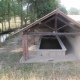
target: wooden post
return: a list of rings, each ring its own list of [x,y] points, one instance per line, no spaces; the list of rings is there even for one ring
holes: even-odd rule
[[[57,32],[57,17],[56,15],[55,22],[55,32]]]
[[[28,35],[26,34],[22,34],[22,44],[23,52],[23,56],[24,60],[27,60],[29,58],[28,49]]]
[[[35,36],[33,34],[31,37],[31,44],[34,45],[35,43]],[[34,32],[34,28],[30,31]]]
[[[35,45],[35,36],[33,36],[35,35],[31,36],[31,44],[34,45]]]

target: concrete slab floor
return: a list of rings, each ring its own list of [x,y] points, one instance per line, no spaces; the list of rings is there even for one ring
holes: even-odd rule
[[[47,56],[30,56],[30,58],[26,61],[24,61],[23,56],[20,60],[20,63],[32,63],[45,62],[55,62],[53,63],[57,62],[70,61],[74,61],[79,59],[75,56],[75,55],[71,53],[72,54],[68,54],[64,56],[51,56],[53,57]]]
[[[29,58],[29,59],[25,61],[22,56],[21,60],[20,58],[20,63],[33,63],[44,62],[42,63],[47,62],[55,62],[53,63],[58,62],[71,61],[73,61],[78,60],[78,59],[75,54],[75,53],[72,48],[69,42],[65,39],[66,40],[62,40],[67,49],[66,54],[67,55],[56,56],[58,55],[52,56],[47,56],[49,55],[43,56],[37,55],[36,50],[36,45],[31,45],[29,48],[29,53],[30,51]]]

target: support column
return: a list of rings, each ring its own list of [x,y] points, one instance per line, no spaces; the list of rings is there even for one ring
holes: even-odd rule
[[[31,36],[31,44],[34,45],[35,45],[35,36]]]
[[[55,22],[55,32],[57,32],[57,17],[56,15]]]
[[[28,46],[28,35],[26,34],[22,34],[22,44],[23,52],[23,56],[24,60],[25,60],[29,59]]]

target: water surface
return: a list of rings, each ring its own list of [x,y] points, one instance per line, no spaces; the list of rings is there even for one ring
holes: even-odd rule
[[[0,35],[0,42],[4,42],[9,35],[10,34],[2,34],[4,35]]]

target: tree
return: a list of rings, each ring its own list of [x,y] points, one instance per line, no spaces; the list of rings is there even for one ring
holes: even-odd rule
[[[69,9],[68,14],[74,15],[75,13],[75,15],[79,14],[79,10],[77,8],[73,8],[73,7]]]
[[[67,14],[67,11],[64,5],[62,5],[58,8],[64,13]]]
[[[21,9],[19,5],[18,4],[17,0],[0,0],[0,23],[2,23],[2,30],[2,32],[4,27],[5,27],[6,30],[6,26],[4,26],[3,25],[4,22],[5,24],[5,21],[8,21],[9,26],[8,27],[9,30],[11,28],[10,21],[13,16],[15,20],[16,15],[17,16],[21,17],[20,16],[20,9]]]
[[[16,24],[16,18],[17,16],[20,17],[21,21],[21,28],[24,24],[23,23],[25,22],[25,27],[27,25],[26,22],[32,22],[42,17],[52,11],[55,10],[55,9],[60,7],[60,11],[61,10],[66,13],[65,7],[63,6],[61,6],[60,1],[61,0],[0,0],[0,23],[2,23],[2,30],[3,28],[3,23],[6,21],[8,21],[9,27],[8,26],[9,30],[11,26],[10,23],[11,18],[14,17],[15,22]],[[26,8],[24,11],[24,7],[26,6]]]
[[[59,7],[60,3],[60,0],[29,0],[29,5],[30,3],[29,7],[29,11],[30,17],[29,15],[30,18],[31,23],[32,22],[35,21],[35,20],[40,18],[52,11]]]

